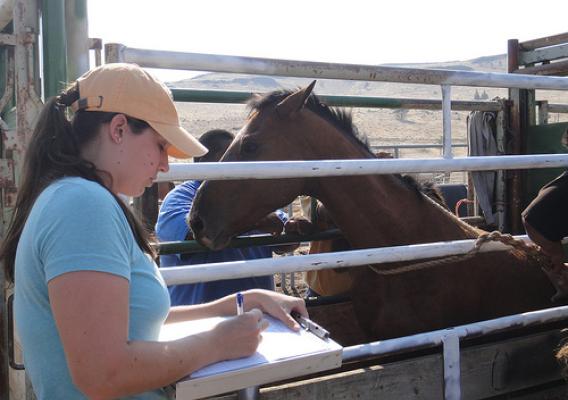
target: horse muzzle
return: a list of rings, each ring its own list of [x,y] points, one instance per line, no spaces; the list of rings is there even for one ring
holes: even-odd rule
[[[202,219],[197,215],[191,215],[189,223],[192,232],[196,241],[200,244],[210,249],[215,251],[220,250],[228,246],[231,240],[231,236],[223,233],[225,232],[218,232],[215,234],[213,234],[208,230],[206,225]]]

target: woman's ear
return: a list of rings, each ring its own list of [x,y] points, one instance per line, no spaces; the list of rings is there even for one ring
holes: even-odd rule
[[[124,133],[128,126],[128,120],[124,114],[116,114],[111,120],[109,126],[109,132],[110,138],[114,143],[121,144]]]

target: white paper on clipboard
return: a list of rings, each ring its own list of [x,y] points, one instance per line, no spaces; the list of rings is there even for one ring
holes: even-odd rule
[[[263,337],[255,354],[249,357],[234,360],[224,361],[207,366],[195,372],[177,384],[177,399],[184,400],[219,394],[252,386],[335,368],[341,366],[341,359],[342,347],[331,339],[323,340],[305,330],[295,331],[291,330],[280,321],[265,315],[269,323],[269,327],[262,333]],[[217,317],[164,325],[160,335],[160,341],[174,340],[186,336],[212,329],[217,324],[225,319],[225,317]]]

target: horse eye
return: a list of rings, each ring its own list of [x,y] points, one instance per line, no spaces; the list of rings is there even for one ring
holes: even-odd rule
[[[249,142],[244,142],[241,146],[241,151],[242,153],[247,155],[251,155],[255,154],[258,148],[258,144],[254,142],[248,141]]]

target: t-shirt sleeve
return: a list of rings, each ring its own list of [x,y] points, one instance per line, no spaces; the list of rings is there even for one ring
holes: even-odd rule
[[[103,188],[90,185],[63,187],[58,190],[43,211],[41,220],[44,222],[38,230],[38,239],[36,243],[44,264],[46,282],[62,274],[73,271],[97,271],[110,273],[129,279],[131,257],[134,240],[130,227],[122,210],[110,193]]]
[[[554,180],[543,187],[537,196],[522,213],[523,217],[526,222],[543,236],[550,241],[559,241],[568,235],[568,174],[564,173]]]
[[[161,241],[174,241],[185,240],[190,230],[186,220],[191,208],[192,204],[198,185],[192,181],[177,186],[171,191],[164,200],[160,208],[155,230],[157,238]]]

